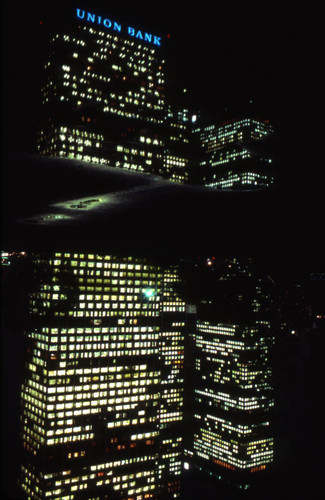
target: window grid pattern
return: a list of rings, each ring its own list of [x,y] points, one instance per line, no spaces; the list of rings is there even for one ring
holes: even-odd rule
[[[162,304],[165,294],[171,301],[169,276],[177,277],[173,271],[164,271],[157,266],[138,258],[66,253],[56,253],[49,257],[37,254],[34,259],[35,287],[30,296],[31,327],[26,333],[26,374],[22,385],[21,438],[29,459],[23,464],[21,472],[21,485],[27,496],[35,498],[75,498],[80,490],[99,492],[108,487],[130,498],[155,498],[163,487],[162,476],[167,477],[167,487],[173,489],[177,497],[181,436],[174,432],[171,438],[164,433],[166,424],[175,425],[182,416],[180,409],[182,405],[181,370],[182,353],[174,353],[178,366],[167,386],[162,383],[170,360],[161,349],[164,336],[164,309],[170,307]],[[178,321],[183,305],[174,295],[171,304],[177,303],[177,310],[171,312],[177,326],[174,330],[175,343],[183,344],[182,323]],[[167,401],[175,411],[162,419]],[[40,460],[44,467],[35,465]]]
[[[220,125],[210,125],[195,128],[193,132],[199,139],[203,157],[200,163],[202,174],[202,184],[214,188],[238,189],[262,187],[270,187],[274,182],[274,177],[269,168],[272,161],[268,156],[254,149],[254,144],[272,135],[275,131],[268,120],[247,118],[240,120],[236,120]]]
[[[194,453],[204,460],[231,470],[245,470],[253,472],[264,468],[273,461],[273,438],[270,432],[270,412],[274,404],[272,385],[272,375],[268,360],[272,339],[270,332],[270,325],[268,321],[257,321],[250,326],[245,326],[226,324],[214,324],[208,321],[198,321],[195,342],[197,355],[195,365],[198,383],[194,393],[197,407],[195,418],[197,423],[194,438]]]
[[[64,157],[94,163],[104,164],[124,169],[155,174],[182,183],[188,180],[186,165],[187,154],[174,152],[175,144],[177,149],[179,142],[188,142],[185,120],[186,110],[169,120],[165,95],[165,62],[161,47],[157,47],[139,39],[90,25],[85,15],[72,29],[53,33],[49,41],[49,55],[44,65],[44,83],[41,91],[42,101],[42,123],[38,135],[38,148],[41,154]],[[173,156],[173,162],[164,160],[165,154]]]

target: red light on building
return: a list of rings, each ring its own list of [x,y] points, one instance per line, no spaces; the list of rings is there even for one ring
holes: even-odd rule
[[[264,465],[260,465],[262,466],[258,466],[251,469],[251,471],[252,473],[258,471],[265,470],[266,468],[266,466]]]

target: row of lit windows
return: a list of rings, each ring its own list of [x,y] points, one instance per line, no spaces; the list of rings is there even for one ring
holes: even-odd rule
[[[264,134],[269,134],[273,130],[272,126],[268,123],[263,122],[252,119],[247,118],[239,121],[235,121],[221,126],[215,125],[211,125],[202,129],[198,128],[193,131],[196,132],[201,132],[203,137],[207,134],[213,135],[229,135],[233,134],[239,130],[244,130],[250,127],[253,127],[253,130],[256,130]]]
[[[250,468],[254,466],[268,463],[273,460],[273,441],[269,442],[270,449],[262,448],[259,452],[254,455],[250,455],[246,460],[237,457],[238,449],[231,449],[229,443],[224,442],[225,446],[222,446],[222,440],[220,443],[215,434],[204,430],[201,437],[196,436],[194,443],[194,448],[199,455],[203,453],[203,457],[209,460],[213,458],[224,460],[226,464],[228,464],[242,469],[246,468]]]
[[[206,183],[206,187],[217,188],[230,188],[238,186],[250,185],[264,187],[268,187],[274,183],[274,178],[271,176],[263,176],[261,175],[257,176],[253,179],[248,179],[243,178],[236,174],[227,176],[227,178],[222,178],[213,182]]]
[[[144,456],[137,460],[133,459],[119,461],[110,464],[110,470],[106,471],[103,466],[94,471],[92,466],[91,468],[93,472],[88,471],[84,471],[82,476],[72,476],[70,471],[64,471],[54,474],[47,474],[44,476],[46,487],[37,486],[45,482],[40,483],[33,472],[22,466],[24,477],[23,488],[30,493],[34,490],[38,494],[45,495],[45,497],[55,497],[60,494],[60,499],[73,499],[74,495],[69,496],[70,493],[88,488],[88,481],[93,481],[97,479],[96,486],[102,486],[106,484],[112,484],[115,490],[126,489],[128,494],[140,494],[150,490],[155,489],[155,469],[149,469],[145,468],[139,472],[126,474],[122,472],[117,475],[118,467],[137,462],[137,463],[153,461],[154,456]],[[68,494],[68,496],[61,496],[64,494]],[[79,455],[78,452],[73,455]],[[85,452],[81,452],[81,455]]]
[[[146,347],[152,343],[147,341],[155,340],[159,338],[159,334],[152,334],[150,333],[146,334],[127,335],[121,334],[122,335],[117,335],[89,336],[80,336],[76,337],[70,336],[69,338],[65,337],[50,337],[50,343],[55,344],[59,343],[62,344],[66,344],[67,342],[72,349],[78,348],[78,347],[72,345],[76,342],[82,344],[79,348],[86,347],[88,349],[94,348],[94,349],[107,346],[107,344],[98,344],[98,341],[125,341],[123,340],[139,341],[141,337],[141,339],[147,342],[142,342],[138,343],[138,347],[142,346]],[[146,333],[147,327],[135,327],[133,328],[127,328],[127,331],[133,332],[137,332],[141,331]],[[128,344],[123,343],[111,344],[114,347],[123,347]],[[89,344],[85,344],[85,342],[89,342]],[[44,346],[44,347],[48,348],[48,345]],[[63,348],[60,345],[59,348]],[[117,329],[112,330],[113,332]],[[35,345],[38,347],[38,344]]]
[[[215,391],[206,389],[202,390],[196,389],[194,393],[202,395],[210,399],[213,399],[215,404],[222,407],[226,409],[230,408],[234,408],[246,411],[259,408],[264,408],[265,404],[270,401],[264,396],[245,398],[239,398],[241,397],[234,398],[229,395],[231,394],[222,393]]]

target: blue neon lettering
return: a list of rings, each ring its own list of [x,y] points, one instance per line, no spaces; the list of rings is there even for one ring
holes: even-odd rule
[[[84,19],[92,23],[97,23],[98,25],[103,24],[107,28],[112,28],[116,31],[121,32],[122,30],[122,25],[114,21],[113,24],[110,19],[106,18],[104,19],[100,16],[91,13],[81,9],[76,8],[76,14],[79,19]],[[127,27],[127,31],[128,35],[143,40],[147,42],[152,43],[158,46],[161,46],[161,37],[144,32],[143,34],[141,30],[136,30],[132,27]]]
[[[95,18],[96,18],[95,14],[87,13],[87,21],[90,21],[94,23],[95,22]]]
[[[85,15],[85,11],[84,10],[82,11],[80,9],[76,9],[77,11],[77,17],[80,17],[78,18],[83,19]],[[82,13],[82,16],[81,14]]]
[[[156,36],[154,36],[154,40],[153,43],[159,46],[161,45],[160,40],[161,42],[161,38]]]
[[[103,22],[104,26],[108,28],[110,28],[112,25],[111,21],[108,19],[104,19]]]

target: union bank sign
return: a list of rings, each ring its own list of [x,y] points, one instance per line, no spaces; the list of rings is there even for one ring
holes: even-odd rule
[[[103,26],[104,28],[112,30],[121,33],[125,33],[131,37],[150,43],[157,46],[161,46],[161,37],[134,28],[130,26],[123,26],[119,23],[108,18],[100,16],[96,14],[88,12],[84,10],[76,8],[76,14],[77,18],[88,22],[98,26]]]

